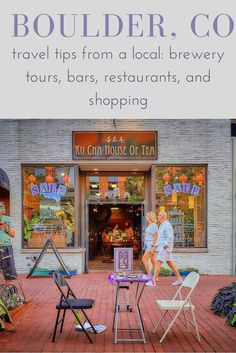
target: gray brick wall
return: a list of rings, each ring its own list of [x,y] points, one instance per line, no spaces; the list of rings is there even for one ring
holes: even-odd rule
[[[143,130],[158,131],[158,163],[166,164],[190,163],[208,164],[208,193],[207,197],[208,209],[207,215],[208,239],[208,253],[175,253],[174,257],[179,266],[193,266],[199,268],[202,273],[215,274],[229,274],[231,270],[232,244],[232,152],[230,128],[230,120],[188,120],[128,119],[104,120],[100,119],[42,120],[0,120],[0,130],[1,134],[0,147],[0,168],[4,169],[9,176],[11,187],[11,212],[16,228],[16,236],[13,243],[17,267],[19,272],[27,271],[26,254],[21,252],[21,163],[72,163],[72,131],[95,130]],[[70,254],[66,253],[62,255],[68,265],[72,267],[76,265],[81,273],[83,266],[83,253]],[[45,260],[51,262],[53,257],[49,254]]]

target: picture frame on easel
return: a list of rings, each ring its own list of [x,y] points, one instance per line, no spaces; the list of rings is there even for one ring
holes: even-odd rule
[[[116,272],[125,271],[132,271],[133,269],[133,248],[124,248],[120,247],[122,248],[115,248],[114,251],[114,271]]]

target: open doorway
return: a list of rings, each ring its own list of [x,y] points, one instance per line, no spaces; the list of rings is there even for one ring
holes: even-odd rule
[[[89,261],[88,266],[89,270],[113,270],[113,252],[115,247],[132,247],[134,255],[134,269],[140,270],[141,266],[142,242],[142,233],[143,211],[144,203],[93,203],[88,203],[89,245],[88,243],[89,257]]]
[[[6,213],[6,215],[10,216],[10,186],[9,179],[7,175],[4,170],[0,168],[0,201],[4,206]]]

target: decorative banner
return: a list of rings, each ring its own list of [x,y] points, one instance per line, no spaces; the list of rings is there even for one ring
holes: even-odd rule
[[[40,194],[39,193],[39,188],[37,184],[32,184],[34,185],[31,185],[30,189],[33,196]]]
[[[191,191],[191,195],[197,196],[200,192],[201,188],[200,190],[200,187],[195,184],[194,184]]]
[[[40,183],[39,186],[36,184],[31,185],[30,188],[31,192],[33,196],[40,194],[49,193],[56,193],[62,196],[64,196],[65,195],[67,190],[66,186],[61,184],[57,187],[57,184],[55,183]]]
[[[78,160],[84,159],[89,160],[118,160],[122,159],[133,160],[157,160],[157,132],[135,131],[130,132],[122,131],[114,131],[112,132],[73,132],[72,140],[72,146],[73,150],[72,155],[73,159]]]
[[[194,209],[194,196],[190,195],[192,196],[188,196],[189,209]]]
[[[163,189],[166,196],[170,196],[174,193],[182,192],[187,193],[191,193],[191,195],[196,196],[200,194],[201,189],[198,185],[194,184],[191,190],[191,184],[189,183],[184,183],[182,186],[181,183],[174,183],[173,186],[173,190],[171,185],[167,185],[163,186]]]
[[[172,193],[172,203],[177,203],[177,194],[174,190]]]
[[[182,192],[181,183],[174,183],[173,186],[174,191],[178,193],[178,192]]]
[[[62,185],[59,185],[58,190],[57,188],[57,193],[61,195],[62,196],[64,196],[66,193],[66,189],[67,191],[66,186]]]
[[[172,190],[171,185],[166,185],[168,186],[164,186],[163,188],[166,196],[171,196],[172,194]]]
[[[190,193],[191,188],[191,184],[189,183],[183,183],[182,188],[182,192],[189,193]]]

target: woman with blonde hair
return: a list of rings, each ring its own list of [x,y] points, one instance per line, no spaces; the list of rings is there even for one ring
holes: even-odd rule
[[[150,259],[154,270],[154,276],[153,281],[148,282],[146,285],[153,286],[155,286],[158,279],[155,275],[157,266],[156,253],[156,247],[158,235],[158,230],[156,214],[151,211],[146,213],[146,220],[148,224],[148,225],[145,230],[144,243],[144,253],[142,259],[143,264],[145,268],[147,275],[151,275],[151,270],[149,265],[149,261]]]

